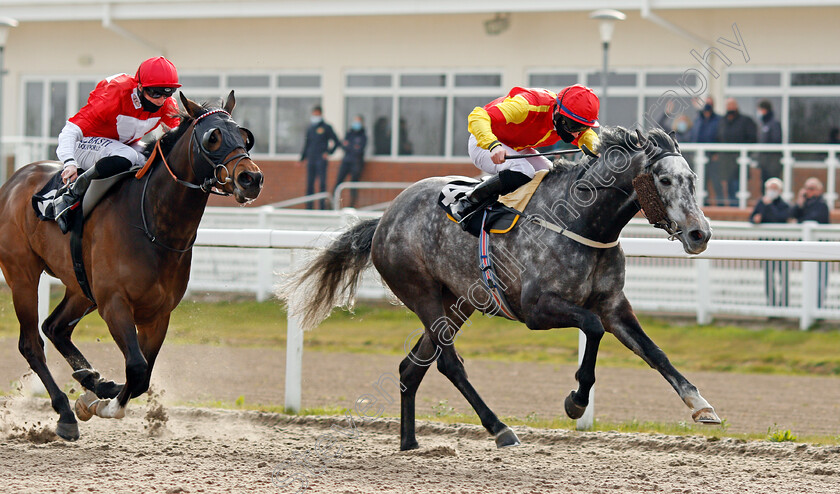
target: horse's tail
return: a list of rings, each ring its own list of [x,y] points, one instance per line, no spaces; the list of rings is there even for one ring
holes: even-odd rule
[[[335,241],[322,251],[306,266],[296,272],[275,290],[277,297],[286,301],[289,313],[298,318],[302,330],[312,329],[327,317],[335,306],[352,307],[357,287],[364,269],[370,265],[372,239],[380,219],[370,219],[359,223],[343,233]]]

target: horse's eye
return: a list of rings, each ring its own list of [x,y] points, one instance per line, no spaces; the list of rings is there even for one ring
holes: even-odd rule
[[[659,181],[660,183],[665,186],[670,186],[671,184],[672,183],[670,178],[666,177],[663,177],[659,179]]]

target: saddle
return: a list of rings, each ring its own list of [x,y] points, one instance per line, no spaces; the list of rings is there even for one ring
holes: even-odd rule
[[[484,232],[502,234],[512,231],[518,223],[523,211],[542,180],[547,174],[549,170],[538,170],[533,179],[512,192],[500,197],[496,200],[480,205],[463,220],[467,223],[466,231],[474,236],[479,237],[482,230],[482,221],[484,225]],[[449,220],[457,223],[451,213],[451,206],[457,202],[478,184],[479,180],[467,177],[453,176],[451,180],[443,187],[439,195],[438,204],[446,213]],[[486,211],[486,219],[483,217]]]
[[[105,178],[93,179],[83,197],[81,203],[82,217],[86,218],[98,203],[113,186],[129,175],[135,173],[139,167],[133,167],[127,171]],[[36,214],[40,220],[45,221],[55,220],[54,215],[49,213],[47,205],[64,192],[66,188],[61,179],[61,170],[54,174],[44,187],[32,197],[32,204]],[[76,213],[74,209],[69,213]],[[73,217],[79,217],[77,213]],[[73,208],[78,209],[78,205]]]

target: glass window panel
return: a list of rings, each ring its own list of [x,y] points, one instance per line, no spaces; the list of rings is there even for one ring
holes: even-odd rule
[[[77,111],[83,107],[87,102],[88,98],[90,94],[96,86],[97,82],[93,81],[81,81],[78,83],[77,106],[75,110]]]
[[[345,128],[349,128],[349,121],[357,115],[362,115],[368,132],[368,136],[371,144],[366,150],[366,154],[384,156],[391,155],[392,143],[392,126],[391,122],[393,102],[391,97],[347,97],[345,106],[347,119]]]
[[[320,88],[321,84],[321,79],[320,75],[281,75],[277,77],[277,85],[281,88]]]
[[[689,71],[685,72],[648,73],[645,77],[645,85],[651,87],[662,87],[673,88],[682,83],[689,87],[693,87],[697,85],[697,78],[696,73]]]
[[[197,93],[190,91],[186,96],[191,100],[202,105],[206,104],[215,107],[223,107],[223,98],[216,93],[202,92]],[[237,106],[240,98],[237,95]],[[175,98],[179,103],[180,106],[180,98]]]
[[[313,106],[321,104],[320,97],[278,97],[276,104],[277,111],[276,134],[276,154],[301,154],[306,132],[310,122],[309,118]]]
[[[600,112],[599,121],[602,125],[614,126],[618,125],[630,128],[634,126],[638,121],[638,104],[636,96],[626,97],[622,97],[608,96],[606,108],[602,103]]]
[[[789,119],[790,125],[789,142],[794,143],[829,143],[829,133],[831,128],[840,126],[840,97],[816,96],[814,97],[791,97]]]
[[[236,104],[232,116],[239,125],[248,129],[254,134],[255,144],[252,151],[256,153],[269,153],[269,145],[270,127],[269,123],[271,102],[269,96],[261,97],[246,97],[236,97]]]
[[[457,74],[455,77],[455,87],[499,87],[501,84],[501,74]]]
[[[446,78],[444,74],[406,74],[400,76],[400,85],[404,87],[444,87]]]
[[[39,81],[26,82],[25,89],[25,113],[24,134],[27,136],[42,137],[43,115],[44,93],[44,83]]]
[[[791,84],[794,86],[833,86],[840,85],[840,73],[836,72],[832,73],[795,73],[791,74]]]
[[[445,113],[446,97],[400,97],[399,102],[398,150],[398,155],[444,156],[445,128]]]
[[[607,80],[609,86],[622,87],[632,87],[636,86],[637,76],[636,74],[609,72]],[[601,72],[587,74],[587,86],[592,87],[601,87]]]
[[[758,123],[759,119],[757,113],[758,103],[763,100],[768,100],[771,104],[776,119],[780,121],[782,120],[780,114],[782,100],[782,96],[763,96],[759,95],[751,96],[743,96],[739,95],[735,97],[738,104],[740,113],[749,117]]]
[[[181,86],[189,89],[194,87],[205,88],[215,88],[220,87],[220,77],[217,75],[179,75],[179,83],[183,85]]]
[[[781,73],[728,73],[728,85],[732,87],[772,86],[773,88],[781,85]]]
[[[267,75],[232,75],[228,77],[228,86],[233,88],[240,87],[258,87],[267,88],[270,84],[270,77]]]
[[[469,115],[475,107],[483,106],[494,98],[488,97],[463,96],[454,98],[453,118],[453,130],[452,157],[468,157],[468,151],[467,143],[469,138],[468,124],[467,119]]]
[[[556,91],[568,86],[576,84],[578,82],[578,78],[577,74],[531,74],[529,77],[529,87],[536,87],[547,88]]]
[[[675,130],[675,122],[681,115],[685,115],[693,122],[697,114],[697,109],[693,106],[691,98],[678,96],[668,93],[662,96],[648,97],[644,98],[644,127],[648,129],[658,126],[667,132]]]
[[[61,130],[64,126],[67,119],[68,90],[69,86],[67,82],[52,82],[50,85],[50,98],[49,137],[57,137]]]
[[[391,87],[392,83],[392,76],[388,74],[352,74],[347,76],[347,87]]]

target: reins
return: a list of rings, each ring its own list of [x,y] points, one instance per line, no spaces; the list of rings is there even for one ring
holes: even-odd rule
[[[206,194],[213,194],[229,197],[230,193],[214,190],[217,185],[224,185],[231,182],[231,175],[235,176],[235,171],[241,161],[249,156],[248,152],[235,154],[221,163],[214,163],[207,153],[202,144],[197,141],[196,132],[198,122],[209,115],[221,113],[230,117],[229,113],[221,108],[207,112],[194,119],[191,125],[192,129],[188,151],[188,159],[194,174],[198,178],[199,176],[195,169],[195,162],[193,158],[193,143],[199,149],[198,153],[213,169],[212,175],[203,180],[202,184],[196,184],[179,178],[172,169],[160,145],[161,139],[156,140],[153,150],[145,164],[134,176],[139,179],[146,175],[141,195],[141,210],[142,227],[134,227],[141,229],[150,242],[173,252],[180,253],[188,252],[193,246],[196,240],[196,235],[189,242],[187,247],[183,249],[171,247],[158,241],[157,236],[152,233],[147,220],[144,207],[146,195],[151,173],[147,173],[158,156],[169,174],[175,182],[189,189],[200,190]],[[236,159],[232,172],[227,171],[226,165]],[[225,170],[227,177],[221,181],[219,170],[220,168]],[[242,148],[237,146],[232,149]]]

